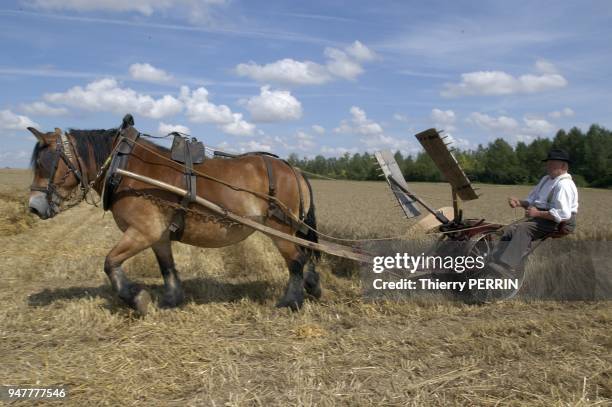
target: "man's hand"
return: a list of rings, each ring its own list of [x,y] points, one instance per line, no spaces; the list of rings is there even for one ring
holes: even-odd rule
[[[508,200],[508,202],[511,208],[516,208],[522,206],[521,203],[521,201],[517,198],[513,197],[509,197]]]
[[[525,211],[525,215],[528,217],[533,218],[540,217],[541,213],[542,212],[535,207],[531,206]]]

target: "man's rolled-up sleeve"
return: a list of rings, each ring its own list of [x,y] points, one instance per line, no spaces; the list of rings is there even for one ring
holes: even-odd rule
[[[559,190],[553,197],[551,204],[551,208],[549,212],[554,218],[557,223],[567,220],[571,218],[571,191],[567,188],[559,188]]]

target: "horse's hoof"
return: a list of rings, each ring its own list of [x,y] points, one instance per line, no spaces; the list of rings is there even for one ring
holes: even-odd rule
[[[302,306],[303,302],[303,300],[300,301],[295,299],[281,299],[276,305],[277,308],[282,308],[286,307],[290,308],[294,312],[299,310]]]
[[[314,273],[309,272],[306,276],[304,283],[304,287],[307,294],[312,297],[316,299],[320,299],[322,294],[322,290],[320,284],[319,275]]]
[[[310,288],[306,288],[306,293],[310,296],[318,300],[319,299],[321,298],[322,294],[322,290],[320,286],[316,286],[318,287]]]
[[[149,306],[151,302],[151,296],[147,291],[143,289],[135,296],[134,301],[134,308],[137,313],[141,316],[145,316],[148,312]]]
[[[165,294],[160,302],[160,307],[163,308],[174,308],[180,306],[184,301],[184,296],[181,292],[181,294]]]

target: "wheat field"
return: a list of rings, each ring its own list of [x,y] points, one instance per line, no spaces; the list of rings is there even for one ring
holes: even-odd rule
[[[0,175],[0,277],[0,385],[68,385],[70,405],[226,405],[230,406],[271,405],[398,405],[421,406],[476,405],[592,406],[612,404],[611,301],[533,301],[517,300],[478,306],[440,298],[418,297],[400,301],[385,300],[371,301],[363,298],[361,284],[353,264],[324,255],[319,267],[324,292],[321,301],[308,301],[299,313],[273,307],[286,282],[287,272],[282,259],[268,238],[257,233],[238,245],[220,249],[202,249],[174,243],[175,258],[188,297],[185,306],[172,310],[153,308],[145,318],[139,318],[116,298],[103,272],[103,259],[120,235],[109,212],[83,204],[44,222],[25,213],[30,175],[26,170],[1,170]],[[414,220],[405,220],[384,183],[313,181],[319,226],[323,232],[352,239],[403,235]],[[581,189],[579,231],[569,239],[592,241],[612,241],[611,190]],[[482,185],[483,198],[465,204],[466,216],[506,222],[522,216],[505,205],[506,195],[526,196],[528,187]],[[161,297],[162,283],[153,254],[148,250],[126,263],[129,277],[148,286],[154,297]],[[559,264],[570,265],[571,259],[545,257],[546,247],[527,264],[533,282],[545,278],[559,281]],[[415,191],[436,207],[450,204],[450,192],[445,184],[414,184]],[[562,276],[578,279],[581,275],[567,271]]]

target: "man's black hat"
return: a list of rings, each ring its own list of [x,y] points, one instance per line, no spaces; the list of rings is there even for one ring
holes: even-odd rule
[[[549,160],[553,160],[564,161],[570,163],[571,163],[571,161],[567,152],[561,149],[554,149],[550,150],[546,158],[547,159],[541,160],[544,162]]]

